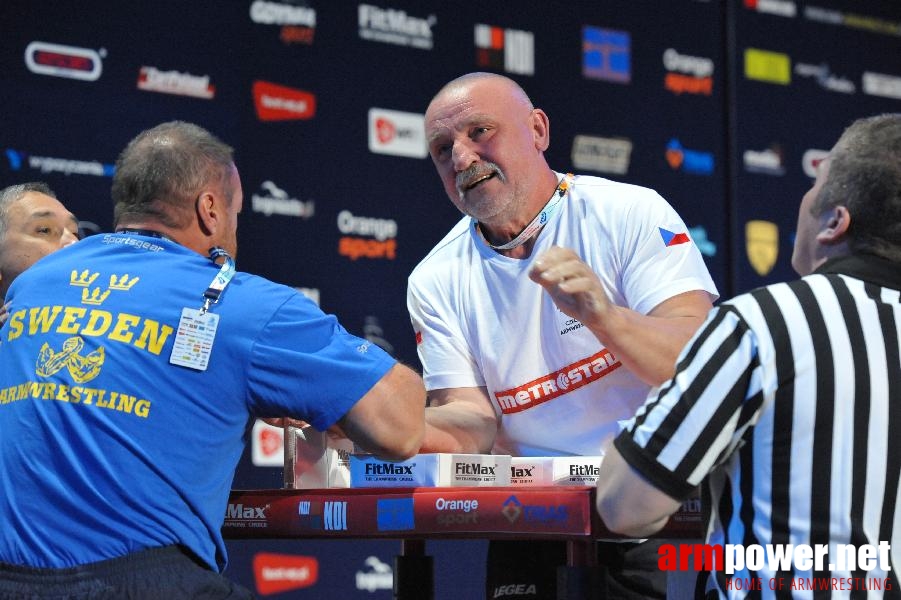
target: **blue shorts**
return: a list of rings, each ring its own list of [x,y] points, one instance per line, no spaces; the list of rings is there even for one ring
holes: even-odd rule
[[[254,598],[249,591],[213,571],[178,546],[167,546],[133,553],[123,557],[63,569],[37,568],[0,563],[0,600],[117,600],[121,599],[144,600],[186,600],[190,599],[219,600],[244,600]]]

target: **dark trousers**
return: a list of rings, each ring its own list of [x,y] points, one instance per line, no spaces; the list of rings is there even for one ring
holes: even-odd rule
[[[245,600],[253,598],[250,592],[209,569],[187,552],[175,545],[138,552],[119,558],[61,569],[27,567],[0,563],[0,600],[183,600]]]
[[[487,556],[486,598],[490,600],[557,600],[557,567],[566,565],[566,547],[564,542],[504,540],[490,542]],[[598,587],[591,598],[618,600],[629,600],[666,599],[666,573],[657,569],[659,540],[649,540],[643,543],[625,542],[599,542],[597,546],[599,571]]]

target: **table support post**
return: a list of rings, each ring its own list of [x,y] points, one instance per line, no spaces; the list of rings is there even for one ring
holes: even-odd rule
[[[566,565],[557,568],[557,600],[602,600],[607,597],[606,592],[602,589],[603,583],[603,567],[597,564],[597,556],[596,545],[594,541],[566,541],[567,559]]]
[[[393,590],[395,600],[434,600],[433,564],[433,557],[425,555],[425,540],[406,540],[401,540],[401,554],[395,557]]]

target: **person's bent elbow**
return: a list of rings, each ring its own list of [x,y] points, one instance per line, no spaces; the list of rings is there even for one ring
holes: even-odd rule
[[[368,392],[356,404],[343,419],[342,427],[348,436],[365,450],[383,458],[394,460],[407,459],[419,452],[425,433],[425,391],[421,377],[414,371],[398,363]]]
[[[669,516],[652,520],[640,514],[614,497],[607,496],[598,494],[596,506],[600,516],[606,528],[611,532],[628,537],[635,538],[648,537],[658,532],[667,522]]]
[[[382,458],[390,460],[404,460],[418,454],[424,439],[425,424],[422,410],[416,411],[414,407],[405,414],[403,419],[392,419],[393,426],[382,428],[377,432],[373,432],[367,441],[357,440],[365,450]],[[416,415],[418,411],[418,419]]]
[[[596,508],[605,525],[610,531],[629,537],[649,537],[664,527],[670,516],[679,509],[681,501],[670,496],[658,488],[624,460],[618,449],[611,445],[607,450],[599,473],[596,496]]]
[[[403,435],[399,435],[392,439],[388,445],[382,447],[380,451],[376,453],[381,457],[391,460],[405,460],[414,456],[419,452],[424,438],[424,424],[420,423],[416,425],[412,424],[403,430]]]

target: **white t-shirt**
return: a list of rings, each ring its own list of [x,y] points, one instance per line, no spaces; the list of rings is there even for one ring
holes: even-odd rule
[[[612,303],[646,314],[663,301],[682,292],[704,289],[714,297],[718,294],[697,247],[688,238],[685,224],[668,203],[651,189],[580,175],[538,236],[529,259],[514,259],[499,254],[484,244],[470,217],[464,217],[410,274],[408,290],[408,307],[416,336],[427,389],[485,386],[501,422],[493,451],[518,456],[595,455],[644,401],[650,388],[620,363],[588,329],[559,310],[544,289],[527,277],[534,259],[554,244],[574,250],[599,276]]]

